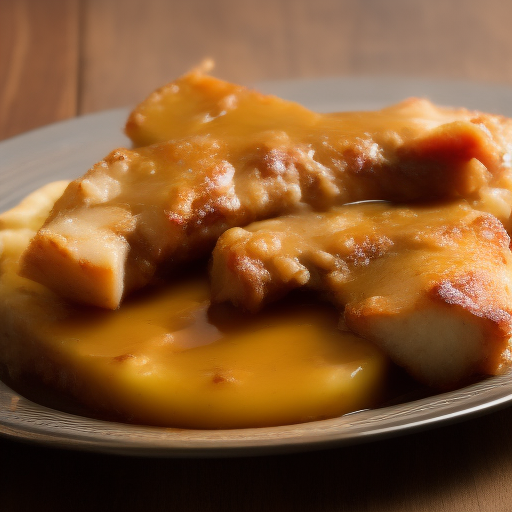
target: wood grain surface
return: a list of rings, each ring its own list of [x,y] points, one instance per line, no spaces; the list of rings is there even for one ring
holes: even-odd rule
[[[208,56],[216,60],[216,76],[246,84],[270,79],[365,75],[410,76],[512,84],[512,31],[510,25],[512,2],[464,0],[184,0],[0,0],[0,140],[58,120],[95,111],[134,104],[156,87],[176,77]],[[180,460],[132,458],[61,451],[0,439],[0,510],[8,512],[21,510],[226,511],[447,511],[512,511],[512,439],[512,410],[508,408],[480,418],[426,432],[358,446],[302,454],[252,458]]]

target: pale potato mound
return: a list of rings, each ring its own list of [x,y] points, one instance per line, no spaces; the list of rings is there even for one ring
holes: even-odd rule
[[[9,372],[14,376],[20,373],[26,362],[31,357],[23,352],[24,343],[18,343],[19,337],[31,332],[38,332],[38,326],[44,324],[52,314],[59,312],[59,300],[54,294],[42,286],[18,275],[19,259],[31,239],[44,222],[55,202],[62,194],[68,183],[67,181],[56,181],[48,184],[32,193],[16,206],[0,215],[0,302],[1,306],[0,311],[0,347],[5,355],[4,362],[8,362]],[[30,311],[31,315],[25,315],[20,323],[19,311]]]

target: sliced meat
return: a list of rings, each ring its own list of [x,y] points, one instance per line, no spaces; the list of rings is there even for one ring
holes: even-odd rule
[[[295,289],[304,287],[315,290],[338,307],[341,315],[340,325],[376,343],[399,365],[420,381],[434,387],[449,388],[466,382],[474,376],[500,373],[510,366],[510,339],[512,331],[512,256],[509,247],[510,240],[501,223],[489,214],[477,212],[464,203],[426,207],[394,207],[385,203],[363,203],[336,208],[326,213],[308,213],[255,223],[243,228],[230,229],[220,237],[213,253],[211,272],[213,302],[227,301],[254,312]]]
[[[325,210],[335,205],[369,199],[382,199],[406,202],[439,199],[467,198],[477,208],[489,211],[507,223],[510,215],[509,159],[510,121],[461,109],[441,109],[424,100],[410,100],[380,111],[338,114],[316,114],[297,104],[259,94],[195,72],[166,87],[136,110],[129,123],[138,142],[159,142],[145,148],[116,150],[69,186],[22,258],[22,274],[75,301],[107,308],[117,308],[125,294],[150,282],[160,268],[171,269],[181,262],[208,256],[219,235],[229,228],[306,209]],[[136,137],[134,123],[146,134]],[[146,127],[154,121],[152,130]],[[172,140],[157,141],[172,136]]]

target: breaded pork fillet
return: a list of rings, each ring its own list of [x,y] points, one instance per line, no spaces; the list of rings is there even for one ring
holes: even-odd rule
[[[213,301],[228,301],[253,311],[297,288],[306,287],[318,291],[339,307],[342,314],[341,326],[375,342],[399,365],[421,382],[440,388],[447,388],[461,384],[476,375],[499,374],[510,365],[510,340],[512,333],[512,257],[509,247],[509,238],[501,223],[491,215],[475,211],[464,203],[427,207],[396,207],[383,203],[362,203],[336,208],[326,213],[308,213],[255,223],[245,228],[234,228],[221,235],[214,251],[211,273]]]
[[[411,100],[373,113],[317,114],[293,103],[260,94],[193,72],[147,100],[130,119],[135,141],[147,143],[175,137],[144,148],[116,150],[76,181],[72,182],[25,253],[22,263],[22,274],[73,300],[107,308],[117,308],[125,294],[150,282],[158,270],[208,255],[220,234],[228,228],[305,209],[324,210],[332,206],[365,199],[382,199],[405,202],[435,199],[468,198],[478,207],[498,215],[505,222],[511,214],[508,200],[510,121],[463,110],[438,108],[424,100]]]

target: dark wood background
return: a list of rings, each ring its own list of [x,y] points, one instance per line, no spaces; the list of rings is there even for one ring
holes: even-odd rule
[[[58,120],[100,110],[135,104],[156,87],[176,77],[208,56],[216,59],[216,76],[246,84],[269,79],[366,75],[408,76],[468,80],[512,85],[512,2],[501,0],[252,0],[0,0],[0,140]],[[512,412],[510,408],[470,421],[400,438],[321,452],[267,457],[211,460],[143,459],[61,451],[0,440],[0,511],[30,510],[251,511],[508,511],[512,510]]]

